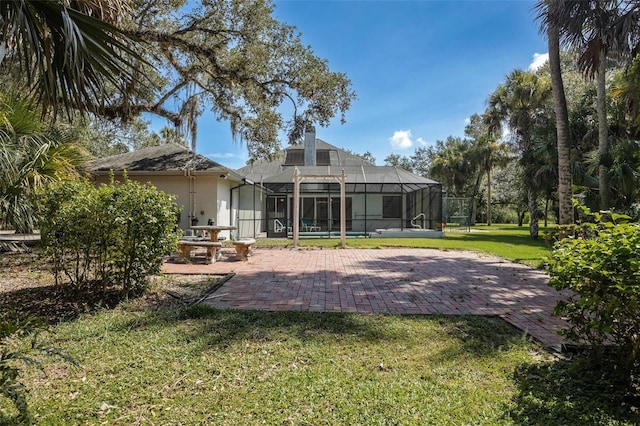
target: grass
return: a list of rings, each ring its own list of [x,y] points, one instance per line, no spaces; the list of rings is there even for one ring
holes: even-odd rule
[[[444,238],[347,238],[347,247],[358,248],[411,247],[428,248],[450,250],[469,250],[497,256],[537,268],[542,268],[545,256],[549,254],[550,246],[542,239],[543,232],[552,229],[541,227],[539,240],[532,240],[529,236],[528,226],[504,225],[500,224],[489,227],[485,225],[474,226],[469,233],[459,229],[447,231]],[[316,247],[331,248],[340,247],[340,238],[307,238],[300,240],[299,245],[303,247]],[[292,247],[292,240],[284,239],[262,239],[257,242],[257,247]]]
[[[43,359],[45,375],[33,369],[23,379],[31,391],[29,403],[39,425],[79,424],[207,424],[226,425],[291,424],[417,425],[634,424],[640,419],[611,402],[611,391],[584,381],[584,374],[570,373],[571,369],[527,340],[518,331],[499,319],[474,317],[409,317],[326,313],[223,311],[201,306],[186,308],[173,307],[152,311],[138,307],[134,302],[55,327],[47,340],[77,360],[77,366]]]

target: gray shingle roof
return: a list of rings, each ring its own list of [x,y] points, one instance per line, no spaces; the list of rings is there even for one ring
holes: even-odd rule
[[[231,170],[199,154],[195,154],[187,148],[177,144],[169,143],[162,145],[143,149],[135,151],[94,160],[90,163],[89,168],[92,172],[107,172],[111,170],[120,171],[126,170],[132,172],[182,172],[187,169],[210,172],[230,172]]]
[[[257,183],[270,184],[292,184],[294,170],[297,166],[300,173],[315,175],[340,175],[344,169],[346,176],[346,182],[350,184],[415,185],[421,187],[440,184],[433,180],[419,176],[403,169],[389,166],[376,166],[361,158],[342,149],[336,147],[320,139],[316,139],[316,146],[317,154],[324,153],[317,156],[317,166],[302,166],[304,157],[302,144],[290,146],[280,152],[273,161],[260,160],[241,168],[237,172]],[[309,179],[305,181],[310,183],[314,179]]]
[[[237,170],[237,172],[245,176],[255,182],[268,181],[270,177],[279,174],[288,169],[293,170],[293,166],[301,166],[304,156],[303,152],[304,148],[302,144],[290,146],[279,152],[274,160],[259,160],[252,163]],[[316,138],[317,162],[325,164],[324,171],[327,165],[334,167],[356,166],[375,167],[370,163],[357,156],[324,141]]]

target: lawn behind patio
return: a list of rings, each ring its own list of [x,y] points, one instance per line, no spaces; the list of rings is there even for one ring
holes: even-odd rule
[[[544,235],[554,228],[541,226],[538,240],[530,239],[528,225],[520,227],[514,225],[500,224],[491,226],[479,225],[473,227],[468,231],[464,228],[449,229],[445,233],[445,238],[346,238],[347,247],[360,248],[406,247],[430,248],[448,250],[469,250],[494,255],[520,263],[524,263],[536,268],[542,268],[544,257],[550,253],[551,244],[545,240]],[[301,238],[298,244],[302,247],[340,247],[340,237],[332,238]],[[256,247],[291,247],[293,243],[291,239],[259,239]]]

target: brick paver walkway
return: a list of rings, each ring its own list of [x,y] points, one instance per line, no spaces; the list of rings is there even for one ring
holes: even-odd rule
[[[167,273],[237,274],[206,300],[208,304],[220,308],[271,310],[297,310],[343,312],[407,314],[479,315],[498,316],[524,331],[547,347],[559,349],[564,340],[555,333],[567,323],[551,315],[553,308],[562,295],[548,285],[549,278],[543,272],[498,258],[469,252],[420,249],[387,249],[257,249],[255,255],[246,262],[234,261],[233,249],[223,249],[223,259],[213,264],[194,264],[164,263],[163,270]]]

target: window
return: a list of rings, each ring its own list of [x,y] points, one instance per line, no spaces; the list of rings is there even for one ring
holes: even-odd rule
[[[315,218],[315,198],[307,197],[301,198],[301,218],[304,218],[314,220]]]
[[[284,165],[287,166],[293,166],[295,165],[300,166],[304,166],[304,150],[300,149],[289,149],[285,151],[286,155]]]
[[[402,218],[402,195],[394,195],[392,196],[383,196],[383,218]]]

